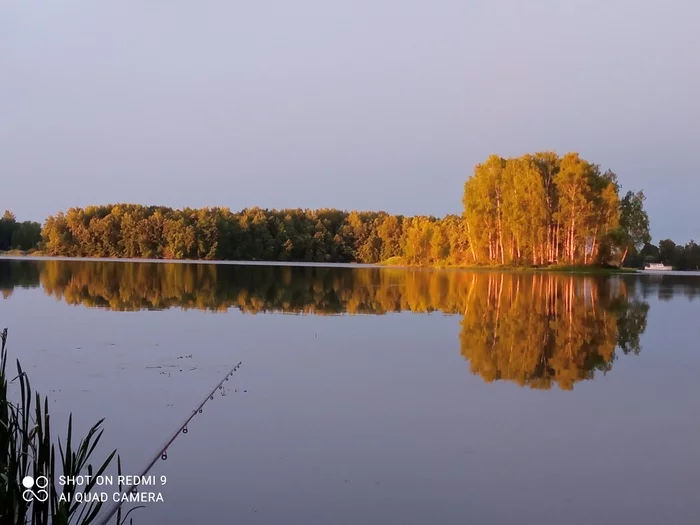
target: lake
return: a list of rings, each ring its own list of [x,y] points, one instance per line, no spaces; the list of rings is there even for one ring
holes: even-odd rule
[[[212,389],[216,391],[149,473],[168,480],[156,489],[164,499],[132,514],[135,524],[428,524],[657,523],[697,524],[700,517],[700,276],[685,275],[632,275],[589,277],[550,273],[501,273],[383,268],[1,259],[0,264],[0,327],[8,326],[11,357],[20,357],[35,389],[50,396],[54,431],[63,434],[70,411],[81,433],[105,416],[104,450],[118,448],[126,474],[139,474]],[[215,387],[239,361],[243,366],[219,389]]]

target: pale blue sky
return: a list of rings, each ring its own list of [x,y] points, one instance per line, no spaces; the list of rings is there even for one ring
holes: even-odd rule
[[[461,211],[462,186],[474,165],[493,153],[509,156],[537,150],[579,151],[583,156],[617,172],[625,188],[646,190],[655,238],[700,239],[700,181],[694,162],[700,140],[700,3],[695,0],[500,0],[483,1],[373,0],[218,1],[167,0],[0,0],[0,208],[11,208],[20,219],[43,220],[47,214],[73,206],[115,202],[192,206],[334,207],[349,209],[383,209],[393,213],[441,215]]]

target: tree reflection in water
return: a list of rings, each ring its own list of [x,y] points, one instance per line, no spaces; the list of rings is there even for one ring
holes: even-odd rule
[[[344,314],[382,314],[405,311],[421,313],[437,311],[462,316],[459,338],[461,351],[473,372],[487,381],[506,380],[532,388],[550,389],[555,384],[568,391],[578,382],[610,371],[618,353],[638,355],[650,305],[643,299],[656,292],[662,297],[681,292],[691,300],[698,296],[699,280],[676,281],[674,276],[664,281],[635,276],[584,277],[550,273],[505,273],[417,270],[358,267],[260,266],[175,263],[72,261],[0,261],[0,289],[7,298],[15,287],[41,286],[46,293],[70,304],[125,311],[177,308],[222,311],[234,308],[246,313],[279,312],[321,315]]]

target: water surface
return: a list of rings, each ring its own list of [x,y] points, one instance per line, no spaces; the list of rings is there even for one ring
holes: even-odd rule
[[[51,396],[55,425],[73,411],[81,429],[106,416],[106,446],[118,447],[128,474],[138,474],[170,435],[237,361],[244,365],[169,448],[167,461],[158,462],[152,473],[169,477],[160,502],[137,512],[134,523],[278,523],[283,524],[430,523],[697,523],[700,516],[700,451],[698,322],[700,277],[683,275],[632,275],[598,278],[551,274],[502,273],[305,266],[267,266],[114,262],[0,260],[0,325],[10,328],[11,349],[29,371],[35,388]]]

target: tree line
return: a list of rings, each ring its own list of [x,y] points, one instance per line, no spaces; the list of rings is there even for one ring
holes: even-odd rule
[[[637,253],[631,258],[631,264],[638,267],[643,267],[646,263],[655,262],[659,262],[672,267],[677,270],[684,271],[700,271],[700,246],[694,240],[684,245],[678,245],[670,239],[663,239],[656,245],[648,243]]]
[[[25,251],[37,247],[41,241],[41,226],[39,223],[30,221],[18,222],[13,214],[9,211],[5,211],[0,221],[0,251],[17,250],[21,250]]]
[[[375,263],[388,260],[410,265],[479,265],[624,264],[629,254],[634,258],[651,241],[643,191],[623,194],[616,174],[573,153],[560,156],[553,152],[541,152],[508,159],[493,155],[476,167],[464,186],[464,213],[442,217],[393,215],[383,212],[296,209],[276,210],[249,208],[235,213],[226,208],[174,209],[168,207],[121,204],[75,208],[48,217],[39,236],[19,235],[13,246],[26,246],[31,242],[47,255],[94,257]]]
[[[334,262],[352,262],[373,263],[397,257],[409,264],[464,264],[468,260],[467,240],[462,219],[451,215],[441,219],[421,216],[407,217],[379,212],[344,211],[331,209],[311,210],[270,210],[252,207],[235,213],[225,208],[184,209],[179,210],[163,207],[118,204],[72,209],[48,218],[43,229],[43,250],[46,254],[63,256],[227,260]]]

